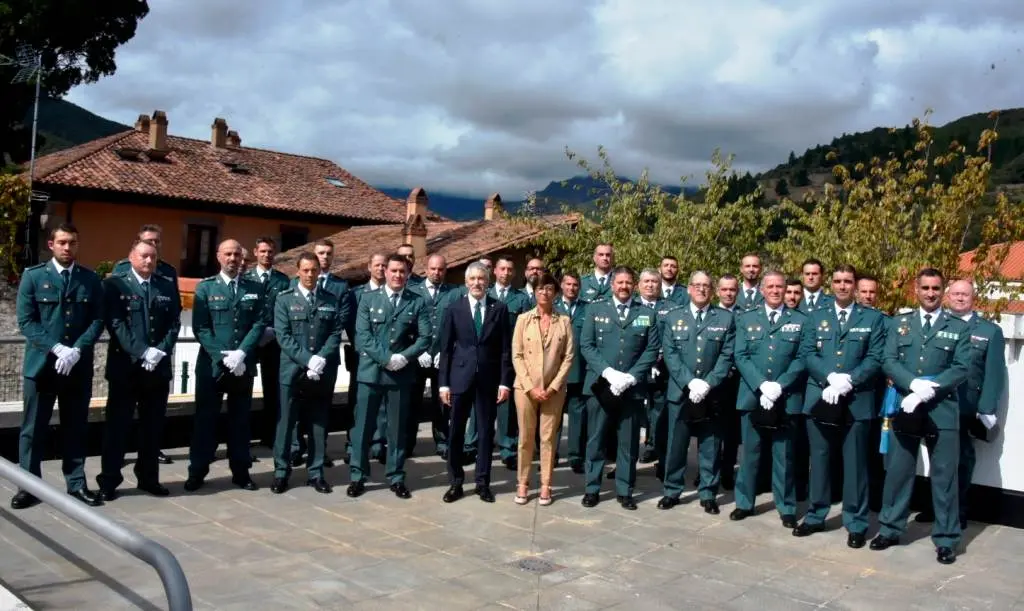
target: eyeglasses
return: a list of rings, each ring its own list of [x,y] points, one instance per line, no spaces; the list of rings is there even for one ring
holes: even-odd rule
[[[546,293],[556,293],[557,291],[556,287],[549,285],[539,287],[534,290],[539,293],[541,292]]]
[[[689,286],[694,288],[696,289],[711,290],[712,286],[710,284],[706,283],[690,283]]]

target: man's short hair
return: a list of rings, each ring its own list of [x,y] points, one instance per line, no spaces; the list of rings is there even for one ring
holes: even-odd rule
[[[314,263],[319,268],[319,259],[313,252],[309,251],[302,251],[298,256],[296,260],[296,268],[298,269],[303,261],[310,261]]]
[[[134,252],[134,251],[138,245],[143,244],[150,246],[156,249],[156,245],[154,241],[150,239],[144,239],[137,237],[132,241],[129,252]]]
[[[789,277],[785,279],[785,284],[787,287],[792,286],[798,286],[796,285],[802,286],[802,283],[800,279],[793,277]]]
[[[155,224],[144,224],[139,227],[138,235],[141,235],[145,233],[157,233],[162,235],[162,226]]]
[[[268,244],[276,249],[276,240],[269,236],[261,236],[256,239],[255,243],[257,247],[262,244]]]
[[[922,278],[929,277],[938,277],[943,284],[946,282],[943,273],[939,269],[932,267],[927,267],[920,270],[916,276],[915,281],[919,282]]]
[[[855,283],[859,279],[856,268],[852,265],[843,263],[836,266],[833,270],[833,275],[838,272],[839,273],[848,273],[853,275]]]
[[[716,282],[711,274],[703,270],[694,270],[690,275],[688,281],[691,285],[696,277],[700,275],[705,275],[713,286]]]
[[[823,263],[819,260],[815,258],[808,258],[802,263],[801,268],[801,272],[804,266],[810,265],[814,265],[818,267],[820,273],[824,274],[825,270]]]
[[[739,278],[735,275],[731,273],[726,273],[719,277],[717,282],[719,283],[724,280],[727,281],[737,281],[738,283]]]
[[[314,241],[314,247],[323,246],[329,247],[333,250],[335,246],[333,241],[328,238],[322,238]]]
[[[878,278],[870,274],[863,274],[856,277],[857,281],[865,280],[873,282],[877,285],[879,283]]]
[[[489,267],[478,261],[474,261],[467,266],[463,278],[468,279],[472,272],[482,272],[485,278],[489,281],[491,273]]]
[[[561,273],[560,277],[560,281],[568,277],[574,279],[578,282],[581,282],[581,278],[580,274],[574,271],[570,270],[566,270]]]
[[[390,267],[390,262],[399,262],[403,264],[407,269],[410,267],[410,263],[407,257],[394,253],[388,255],[387,260],[387,266]]]
[[[495,264],[505,261],[515,266],[515,262],[511,255],[505,254],[498,255],[495,261],[494,260]]]
[[[645,276],[651,276],[661,281],[660,271],[654,268],[643,268],[640,274],[641,279]]]
[[[52,228],[49,234],[49,239],[54,240],[58,232],[73,234],[77,237],[79,232],[76,226],[67,222],[63,222]]]
[[[636,275],[634,271],[631,267],[625,266],[617,266],[611,270],[610,275],[613,282],[617,277],[618,275],[627,274],[630,276],[631,280],[636,281]]]
[[[670,260],[678,264],[678,260],[675,256],[669,255],[662,255],[660,262],[663,263],[667,260]]]
[[[777,270],[771,270],[763,274],[762,278],[762,282],[766,281],[770,277],[777,277],[781,279],[784,283],[788,283],[789,278],[782,272]]]

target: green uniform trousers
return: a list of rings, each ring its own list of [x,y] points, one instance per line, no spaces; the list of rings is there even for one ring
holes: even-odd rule
[[[754,510],[759,468],[763,444],[770,444],[772,460],[772,491],[775,504],[781,516],[796,515],[796,506],[792,452],[792,423],[787,417],[779,429],[768,429],[755,427],[751,422],[751,412],[747,411],[741,414],[742,458],[735,486],[735,504],[738,509]]]
[[[128,433],[131,428],[133,416],[138,409],[138,424],[139,428],[138,455],[134,465],[134,473],[139,484],[154,484],[159,482],[159,466],[158,457],[161,445],[163,427],[168,401],[170,380],[144,372],[133,372],[125,380],[110,384],[105,413],[105,427],[102,451],[101,472],[96,482],[103,490],[113,490],[123,482],[122,470]]]
[[[392,386],[358,382],[357,402],[352,442],[352,452],[350,464],[351,482],[365,481],[369,475],[370,446],[376,430],[380,412],[386,411],[387,425],[386,478],[390,484],[404,482],[405,478],[406,440],[410,407],[410,389],[406,387]]]
[[[668,402],[666,412],[667,438],[664,454],[660,459],[665,467],[663,487],[663,496],[678,498],[685,489],[685,479],[690,438],[696,436],[698,445],[699,495],[700,500],[714,500],[717,494],[720,480],[719,455],[718,421],[712,418],[696,422],[687,422],[684,418],[684,403]]]
[[[843,472],[842,511],[843,523],[848,532],[862,534],[867,530],[869,513],[869,445],[872,420],[855,421],[847,425],[833,426],[818,423],[812,419],[807,419],[807,429],[810,452],[809,503],[804,522],[813,525],[822,524],[827,519],[832,500],[831,480],[832,474],[831,464],[833,452],[841,447]]]
[[[935,519],[932,530],[932,540],[936,547],[955,547],[959,544],[961,536],[958,501],[958,463],[960,455],[960,430],[938,430],[937,436],[926,440],[929,453],[931,490]],[[921,439],[890,432],[892,436],[887,455],[887,470],[883,491],[883,507],[879,516],[880,534],[889,537],[899,537],[905,532],[910,510],[910,505]]]
[[[209,374],[196,374],[196,406],[193,421],[193,433],[190,446],[188,473],[190,477],[205,478],[214,459],[217,445],[216,429],[222,402],[226,394],[227,414],[227,451],[230,470],[235,477],[247,476],[251,465],[250,440],[250,414],[253,389],[253,377],[248,375],[238,376],[225,375],[225,382],[233,386],[231,392],[224,392]],[[231,381],[228,376],[239,378]]]
[[[966,521],[968,513],[968,493],[972,482],[974,469],[977,461],[975,441],[969,434],[969,427],[975,417],[962,418],[960,424],[960,454],[958,466],[958,509],[961,522]]]
[[[68,492],[73,492],[86,487],[85,471],[86,437],[88,413],[92,382],[92,362],[79,362],[68,376],[59,376],[50,366],[36,378],[24,378],[23,389],[23,412],[19,438],[19,461],[21,468],[41,478],[41,460],[47,444],[46,438],[55,402],[60,401],[60,430],[62,437],[62,470]]]
[[[570,465],[583,465],[586,457],[587,429],[586,409],[587,397],[582,395],[583,383],[567,384],[565,410],[567,414],[567,452]]]
[[[664,467],[667,453],[668,435],[668,418],[665,393],[662,389],[652,389],[648,394],[648,400],[645,410],[643,425],[646,429],[645,442],[643,450],[643,454],[651,453],[653,459],[659,461]]]
[[[309,423],[309,432],[306,461],[307,479],[311,480],[322,478],[326,452],[326,444],[329,415],[333,395],[307,396],[294,385],[281,384],[278,389],[281,400],[273,448],[275,478],[286,478],[290,475],[292,467],[291,463],[292,443],[296,436],[295,432],[300,420]]]
[[[643,406],[641,401],[624,400],[621,407],[614,413],[609,413],[595,397],[588,397],[586,408],[588,436],[586,450],[585,475],[585,493],[600,493],[603,472],[609,453],[608,435],[613,432],[616,438],[615,451],[615,488],[617,496],[627,496],[632,494],[636,476],[636,467],[639,450],[639,435]]]

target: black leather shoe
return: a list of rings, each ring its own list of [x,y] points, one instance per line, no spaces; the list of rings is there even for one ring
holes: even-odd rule
[[[271,493],[276,494],[281,494],[285,492],[288,488],[288,479],[275,477],[272,482],[270,488]]]
[[[806,537],[812,534],[822,532],[825,530],[824,524],[810,524],[805,521],[794,528],[792,532],[793,536],[798,537]]]
[[[675,497],[665,496],[658,501],[657,508],[663,510],[667,510],[672,508],[680,504],[680,499]]]
[[[898,537],[889,537],[879,534],[870,543],[870,550],[879,551],[885,550],[894,545],[898,545],[900,541]]]
[[[517,457],[509,457],[505,459],[504,458],[503,463],[506,468],[515,472],[518,468],[518,461]]]
[[[326,468],[333,468],[335,465],[334,460],[329,457],[325,456],[323,462],[323,467]]]
[[[447,462],[449,458],[449,452],[446,448],[445,450],[440,451],[437,453],[439,457],[441,457],[444,462]]]
[[[80,488],[82,489],[67,493],[71,496],[77,499],[87,505],[93,507],[101,506],[103,502],[99,495],[85,488]]]
[[[723,489],[729,491],[733,490],[735,486],[735,480],[734,475],[731,474],[727,475],[723,474],[721,477],[720,482]]]
[[[137,484],[137,489],[158,497],[165,497],[170,495],[169,490],[158,482],[141,482]]]
[[[232,477],[232,483],[236,486],[247,491],[255,491],[259,489],[257,485],[252,480],[249,475]]]
[[[795,516],[789,514],[781,516],[781,523],[784,528],[793,529],[797,528],[797,522]]]
[[[848,547],[855,549],[859,549],[864,547],[866,538],[864,533],[849,533],[848,537],[847,542]]]
[[[159,451],[157,457],[157,463],[165,465],[173,464],[174,461],[169,457],[162,451]]]
[[[204,484],[204,479],[199,477],[189,476],[186,480],[184,484],[184,488],[186,491],[193,492],[199,490]]]
[[[960,525],[961,531],[963,531],[967,529],[969,525],[967,519],[962,518],[960,521]]]
[[[584,474],[584,468],[582,464],[578,463],[571,463],[570,466],[571,471],[575,474]]]
[[[28,508],[40,503],[38,498],[24,490],[19,490],[12,498],[10,504],[12,509],[19,510]]]
[[[475,489],[474,493],[479,497],[481,501],[488,503],[495,503],[495,497],[489,486],[485,486],[481,487],[479,486]]]
[[[616,471],[617,470],[613,469],[607,473],[605,477],[609,480],[614,480],[616,476]]]
[[[740,521],[749,517],[753,515],[753,511],[751,510],[735,508],[729,515],[730,520],[735,521]]]
[[[380,465],[386,465],[387,461],[387,456],[386,449],[382,448],[379,454],[375,458]]]
[[[466,452],[463,457],[463,466],[475,465],[477,459],[477,455],[475,452],[471,453]]]
[[[292,452],[290,457],[291,467],[299,467],[305,464],[305,460],[301,452]]]
[[[116,500],[119,496],[118,491],[114,488],[103,488],[101,487],[98,492],[99,497],[102,501],[106,502],[110,502]]]
[[[306,485],[314,488],[316,492],[323,494],[329,494],[333,491],[333,487],[323,478],[319,478],[307,480]]]
[[[404,482],[399,482],[391,485],[390,490],[394,493],[396,497],[403,499],[407,499],[411,498],[411,493],[406,486]]]
[[[582,498],[581,504],[585,507],[590,508],[597,506],[600,501],[599,494],[595,493],[586,493]]]
[[[462,485],[452,485],[445,493],[443,496],[443,502],[448,503],[452,503],[460,499],[464,496],[464,491]]]
[[[933,523],[935,520],[935,516],[933,510],[926,510],[919,513],[915,516],[914,521],[918,523]]]
[[[361,481],[357,481],[349,484],[346,491],[347,496],[352,498],[356,498],[364,494],[365,490],[365,482]]]
[[[720,515],[720,509],[715,499],[710,500],[704,500],[700,501],[700,506],[704,509],[705,513],[713,515]]]
[[[937,556],[936,558],[938,563],[946,565],[953,564],[956,560],[956,553],[952,548],[946,547],[940,547],[936,549]]]
[[[618,496],[617,500],[621,506],[625,509],[630,511],[637,510],[638,507],[635,501],[631,495],[627,495],[623,496]]]

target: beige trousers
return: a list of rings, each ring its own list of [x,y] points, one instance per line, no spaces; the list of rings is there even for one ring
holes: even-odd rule
[[[535,450],[534,445],[539,421],[540,433],[540,481],[542,486],[551,486],[554,467],[554,457],[557,442],[556,435],[558,431],[566,398],[564,389],[553,395],[546,401],[537,404],[526,392],[516,389],[514,395],[517,412],[519,429],[518,456],[518,486],[529,485],[531,467]]]

